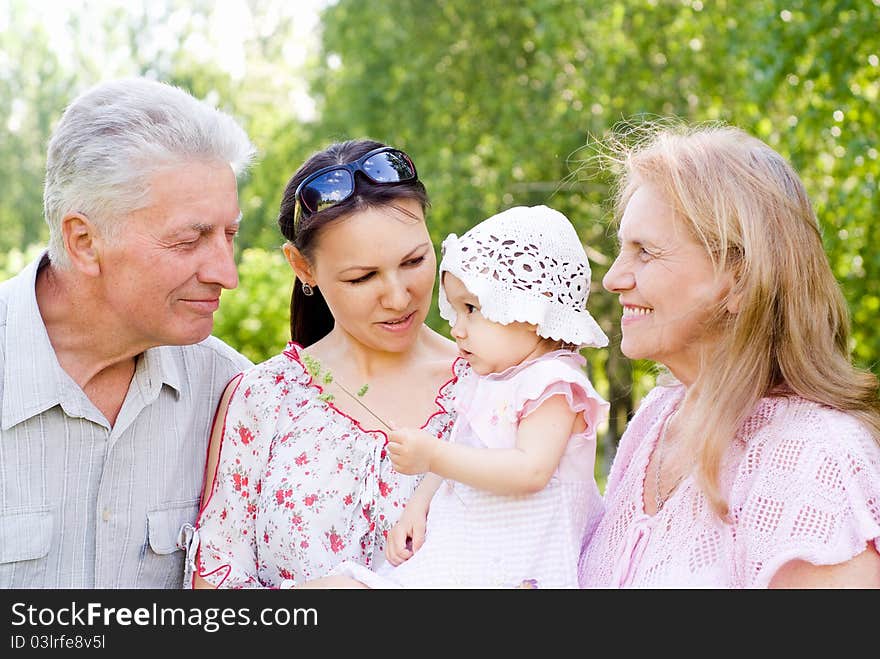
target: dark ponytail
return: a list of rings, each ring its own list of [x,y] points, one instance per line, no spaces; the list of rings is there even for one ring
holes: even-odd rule
[[[295,192],[300,182],[312,173],[330,165],[354,162],[369,151],[386,145],[379,142],[364,139],[336,143],[312,155],[297,171],[289,181],[284,191],[279,213],[278,222],[282,235],[312,264],[316,240],[321,228],[354,211],[370,207],[390,204],[399,199],[409,198],[418,201],[424,212],[429,203],[426,191],[422,183],[416,180],[392,184],[375,185],[365,178],[356,173],[356,193],[344,201],[302,219],[298,226],[294,228]],[[335,320],[319,288],[314,286],[312,296],[306,296],[302,290],[302,282],[297,281],[294,285],[290,306],[291,339],[304,347],[308,347],[324,337],[334,328]]]
[[[318,287],[313,287],[313,295],[307,296],[303,293],[301,282],[297,281],[294,285],[290,305],[290,321],[291,339],[302,346],[307,347],[324,337],[334,328],[334,318]]]

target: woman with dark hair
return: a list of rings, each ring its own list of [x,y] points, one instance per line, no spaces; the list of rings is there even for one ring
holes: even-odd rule
[[[218,408],[209,452],[202,508],[189,551],[194,586],[234,588],[289,587],[323,574],[345,559],[373,568],[383,560],[386,538],[420,479],[395,472],[385,449],[387,423],[420,426],[442,440],[452,426],[451,403],[457,378],[467,367],[453,343],[424,325],[432,298],[437,262],[424,217],[429,200],[412,161],[404,152],[367,139],[334,144],[311,157],[293,176],[285,189],[278,222],[285,239],[284,252],[297,277],[291,302],[291,341],[282,353],[250,369],[230,383]]]

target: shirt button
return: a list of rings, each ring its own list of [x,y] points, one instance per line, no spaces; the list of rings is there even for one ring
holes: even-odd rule
[[[108,509],[104,509],[102,513],[102,520],[106,522],[110,520],[111,516],[111,511]]]

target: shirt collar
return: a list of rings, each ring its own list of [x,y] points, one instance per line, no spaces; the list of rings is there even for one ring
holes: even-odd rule
[[[160,388],[164,384],[174,389],[178,399],[182,390],[183,379],[180,367],[181,358],[180,353],[181,348],[177,346],[159,346],[146,350],[138,364],[138,368],[135,375],[148,403],[156,399]]]
[[[35,289],[37,274],[49,261],[46,250],[6,284],[11,287],[8,300],[4,353],[2,404],[2,431],[59,404],[69,417],[95,419],[96,411],[80,388],[61,367],[51,344],[37,303]],[[134,377],[147,403],[156,399],[162,384],[168,384],[180,395],[182,378],[178,364],[174,357],[174,347],[163,346],[147,350],[139,361]]]

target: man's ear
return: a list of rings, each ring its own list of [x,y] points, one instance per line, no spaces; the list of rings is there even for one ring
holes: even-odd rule
[[[289,242],[286,242],[283,247],[283,251],[287,260],[293,269],[298,280],[303,283],[306,283],[313,287],[316,285],[311,266],[305,256],[293,245]]]
[[[98,276],[100,272],[100,253],[101,241],[95,227],[88,217],[79,213],[70,213],[61,219],[61,232],[63,245],[74,268],[90,276]]]

